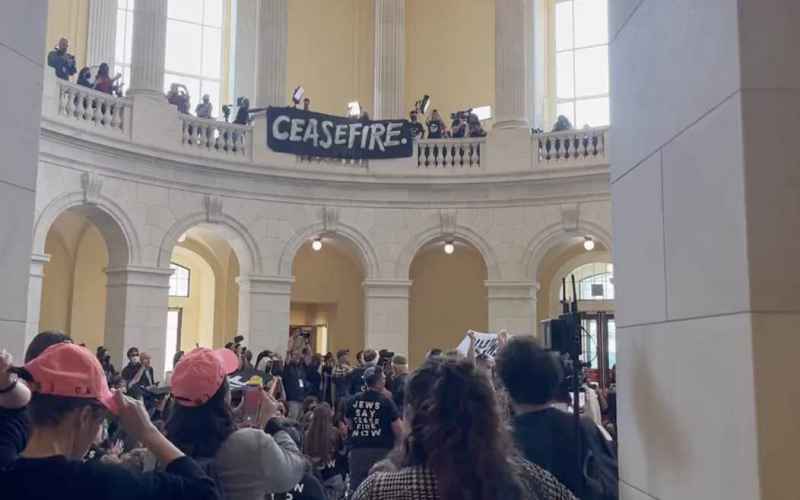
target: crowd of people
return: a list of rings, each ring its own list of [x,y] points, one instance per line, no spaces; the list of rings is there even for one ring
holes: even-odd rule
[[[118,73],[112,77],[108,63],[100,63],[93,78],[91,69],[87,65],[78,72],[74,55],[69,53],[69,41],[65,38],[61,38],[55,48],[48,53],[47,62],[48,66],[52,67],[57,78],[69,81],[71,77],[77,73],[76,83],[81,86],[89,88],[105,93],[121,97],[123,93],[122,75]]]
[[[409,112],[409,120],[413,130],[413,135],[417,140],[426,138],[430,139],[461,138],[469,137],[473,138],[484,137],[488,134],[483,128],[479,117],[471,111],[464,111],[451,114],[451,127],[448,129],[438,110],[434,108],[424,127],[420,120],[420,115],[425,113],[419,108],[415,108]]]
[[[562,407],[563,374],[558,355],[543,349],[533,337],[501,337],[497,357],[476,352],[474,336],[468,354],[432,349],[420,367],[410,372],[406,357],[384,350],[365,349],[351,362],[348,350],[322,355],[313,353],[302,335],[290,335],[285,356],[266,350],[255,356],[238,337],[222,349],[199,348],[175,354],[174,367],[159,384],[148,354],[134,347],[127,349],[127,363],[118,373],[103,346],[93,353],[60,332],[43,332],[33,339],[18,367],[7,352],[0,353],[0,477],[5,498],[122,498],[378,500],[385,499],[616,499],[616,464],[613,441],[588,417],[577,427],[569,408]]]

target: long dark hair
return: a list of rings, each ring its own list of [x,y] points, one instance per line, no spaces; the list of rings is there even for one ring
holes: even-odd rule
[[[303,453],[311,458],[325,462],[329,461],[332,457],[334,451],[333,447],[335,442],[337,430],[333,426],[333,411],[327,403],[321,403],[315,407],[313,414],[313,418],[305,437]]]
[[[228,385],[226,380],[210,400],[200,407],[188,407],[175,403],[166,425],[166,433],[168,438],[187,455],[197,458],[207,458],[214,457],[222,444],[236,429],[233,416],[227,399],[228,391]]]
[[[470,361],[437,357],[428,360],[410,376],[407,383],[406,402],[411,408],[410,432],[402,448],[404,466],[426,466],[435,475],[441,500],[491,500],[499,498],[514,500],[523,498],[523,489],[509,461],[509,453],[514,447],[498,411],[494,392],[487,377],[479,372]]]

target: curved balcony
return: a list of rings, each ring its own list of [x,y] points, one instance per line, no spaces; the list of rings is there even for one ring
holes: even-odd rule
[[[608,173],[607,143],[609,131],[607,127],[536,134],[518,130],[503,140],[497,140],[494,132],[483,138],[421,140],[416,142],[413,157],[374,161],[293,156],[272,152],[266,146],[266,125],[263,115],[247,126],[179,114],[172,105],[152,99],[120,98],[105,94],[47,75],[44,81],[43,128],[48,131],[160,157],[167,153],[185,162],[235,170],[247,167],[259,169],[270,168],[270,173],[284,173],[293,176],[325,176],[345,174],[352,180],[360,177],[417,180],[441,177],[460,177],[504,180],[510,176],[557,177]]]

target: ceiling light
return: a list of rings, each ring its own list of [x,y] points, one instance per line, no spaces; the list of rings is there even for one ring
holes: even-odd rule
[[[451,241],[447,241],[444,246],[444,250],[445,254],[449,255],[453,254],[455,250],[455,246],[453,242]]]
[[[592,251],[595,247],[595,243],[593,239],[589,236],[586,236],[583,245],[586,251]]]
[[[321,238],[315,238],[312,242],[312,249],[315,251],[319,251],[321,250],[323,245],[322,242]]]

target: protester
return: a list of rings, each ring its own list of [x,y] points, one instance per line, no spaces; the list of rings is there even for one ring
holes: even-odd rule
[[[47,62],[48,66],[54,68],[57,78],[68,81],[70,77],[77,72],[74,55],[68,53],[69,43],[66,38],[61,38],[55,48],[48,53]]]
[[[358,394],[348,403],[346,416],[349,428],[351,449],[349,458],[350,470],[350,489],[355,491],[368,474],[373,465],[386,457],[397,441],[402,438],[403,429],[399,411],[385,389],[385,374],[375,366],[369,366],[364,373],[365,391]]]
[[[202,101],[197,105],[195,109],[195,113],[198,118],[211,119],[212,117],[213,106],[210,101],[210,95],[205,93],[202,97]]]
[[[89,67],[83,67],[78,74],[77,80],[77,84],[84,87],[90,88],[94,88],[94,84],[91,80],[91,71]]]
[[[424,139],[424,128],[422,124],[418,120],[418,113],[416,109],[409,112],[409,119],[412,131],[412,134],[415,139],[418,140]]]
[[[467,123],[464,119],[463,113],[459,112],[452,115],[452,121],[451,125],[450,132],[452,138],[462,138],[466,137],[467,133]]]
[[[172,83],[169,90],[166,95],[168,103],[174,105],[180,114],[189,114],[190,106],[190,97],[188,89],[185,85],[177,83]]]
[[[306,380],[308,385],[306,391],[308,395],[316,397],[319,401],[322,395],[321,391],[322,387],[322,376],[321,372],[322,362],[322,357],[318,354],[312,354],[310,349],[306,348],[303,353],[303,360],[305,364]]]
[[[303,110],[305,111],[309,111],[310,109],[310,98],[306,97],[303,100]]]
[[[337,500],[343,496],[346,490],[345,481],[347,471],[346,462],[343,458],[344,446],[344,440],[338,429],[334,425],[334,412],[327,403],[321,403],[314,408],[311,424],[305,435],[303,451],[309,459],[317,476],[321,479],[329,500]]]
[[[428,133],[428,139],[440,139],[444,137],[446,129],[444,122],[439,113],[435,108],[432,112],[430,120],[429,119],[427,123]]]
[[[286,399],[288,404],[289,418],[299,420],[302,415],[302,407],[306,394],[307,387],[306,372],[301,353],[297,351],[292,351],[287,354],[287,362],[283,370],[283,383],[286,394]]]
[[[556,132],[572,130],[573,126],[569,119],[564,115],[559,115],[556,122],[553,127],[552,132]]]
[[[402,444],[395,449],[390,460],[382,462],[379,468],[385,471],[373,473],[356,491],[351,500],[388,500],[398,498],[409,500],[462,500],[575,499],[568,490],[546,471],[515,456],[510,439],[497,411],[494,393],[486,378],[468,361],[435,357],[429,359],[408,378],[406,399],[409,433]]]
[[[26,410],[30,421],[30,435],[24,412],[10,418],[5,414],[0,421],[0,450],[24,447],[20,457],[0,472],[3,498],[16,499],[79,498],[83,500],[129,498],[219,499],[213,482],[192,459],[188,458],[159,433],[150,421],[141,403],[109,390],[100,362],[86,349],[71,343],[61,342],[50,346],[16,372],[36,389]],[[108,411],[114,412],[125,431],[146,446],[165,467],[165,472],[134,474],[122,467],[94,461],[82,461],[99,431]],[[4,356],[0,366],[0,380],[8,376],[9,357]]]
[[[525,458],[552,473],[579,498],[590,498],[590,491],[579,463],[584,465],[590,449],[600,459],[607,459],[613,470],[611,474],[616,475],[616,460],[610,447],[598,428],[588,419],[582,417],[580,432],[576,427],[575,416],[553,407],[563,380],[563,373],[560,361],[555,353],[544,350],[534,338],[517,336],[509,340],[507,346],[500,351],[497,366],[499,376],[512,401],[515,416],[512,423],[514,440]],[[581,447],[583,455],[579,460],[579,433],[583,443]],[[602,450],[602,457],[597,451]]]
[[[373,349],[365,349],[357,358],[361,361],[361,365],[355,368],[350,375],[350,383],[349,394],[355,395],[366,390],[364,375],[365,371],[369,368],[377,365],[378,357],[378,352]]]
[[[287,491],[299,482],[305,470],[305,461],[292,439],[284,432],[278,432],[272,437],[263,431],[270,419],[276,416],[278,403],[261,389],[256,389],[260,401],[255,416],[254,427],[236,428],[230,406],[230,394],[226,376],[237,369],[239,361],[229,349],[197,348],[184,356],[175,369],[172,379],[171,393],[176,402],[173,412],[166,426],[167,435],[181,449],[190,456],[210,464],[227,500],[263,499],[265,494]]]
[[[109,66],[107,63],[103,63],[99,66],[94,83],[94,90],[108,94],[121,93],[121,86],[115,83],[123,76],[119,73],[112,78],[109,73]]]
[[[469,113],[467,121],[468,125],[468,131],[469,137],[474,138],[485,137],[487,134],[483,128],[480,120],[478,116],[473,113]]]
[[[391,391],[392,393],[392,398],[401,413],[403,412],[405,400],[405,393],[409,367],[406,357],[398,354],[396,354],[392,360],[392,364],[394,372],[394,378]]]
[[[350,396],[350,380],[352,376],[353,369],[350,364],[348,358],[350,350],[345,349],[337,351],[336,358],[336,365],[332,371],[333,397],[334,407],[338,406],[339,401]]]

